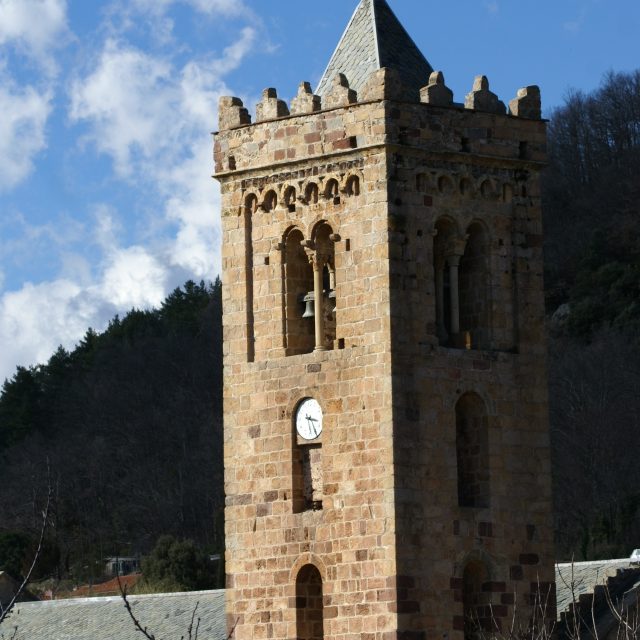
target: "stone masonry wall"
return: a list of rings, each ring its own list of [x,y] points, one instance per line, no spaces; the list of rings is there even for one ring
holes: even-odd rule
[[[293,116],[270,89],[259,107],[260,122],[252,124],[238,99],[222,99],[220,132],[215,138],[215,163],[222,190],[225,401],[225,450],[227,613],[235,638],[296,638],[296,578],[303,565],[314,564],[322,577],[324,637],[336,640],[463,637],[463,573],[470,560],[481,563],[488,573],[481,594],[503,624],[516,609],[526,616],[539,588],[546,590],[553,579],[540,216],[538,175],[545,158],[545,126],[535,109],[536,91],[524,92],[511,110],[524,118],[482,110],[488,89],[481,83],[466,109],[447,104],[403,102],[384,71],[375,74],[359,103],[344,84],[337,84],[334,106],[320,105],[303,86]],[[435,224],[443,218],[463,241],[471,224],[486,230],[486,289],[474,304],[486,304],[485,348],[444,347],[438,337],[433,247]],[[332,350],[287,356],[286,237],[295,228],[311,250],[317,228],[329,223],[335,255],[335,339]],[[464,393],[475,393],[485,402],[488,437],[489,507],[458,507],[455,405]],[[297,403],[304,397],[316,397],[324,411],[324,429],[318,451],[322,466],[322,509],[296,509],[294,503],[298,449],[293,418]],[[443,93],[435,78],[431,98]],[[331,180],[338,181],[339,191],[325,189]]]

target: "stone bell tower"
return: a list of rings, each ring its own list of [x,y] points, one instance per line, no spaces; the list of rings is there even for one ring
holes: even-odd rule
[[[539,173],[545,163],[545,124],[540,118],[540,94],[534,85],[520,90],[507,109],[480,75],[462,104],[455,102],[441,72],[434,72],[384,0],[361,0],[316,92],[303,82],[289,107],[272,88],[264,91],[254,121],[238,98],[221,98],[215,148],[216,176],[222,188],[227,617],[235,639],[376,640],[473,637],[476,629],[506,629],[514,615],[527,625],[537,602],[554,618],[553,558],[542,276],[542,248]]]

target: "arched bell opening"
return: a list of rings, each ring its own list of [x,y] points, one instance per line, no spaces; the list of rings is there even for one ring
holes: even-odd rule
[[[304,239],[302,232],[295,227],[287,233],[284,244],[283,261],[284,294],[285,355],[292,355],[313,352],[315,345],[313,318],[313,308],[314,302],[313,295],[314,285],[313,268],[302,244]]]
[[[323,640],[324,634],[323,617],[324,617],[322,576],[315,565],[307,564],[302,567],[298,573],[296,580],[296,632],[297,640]]]
[[[490,500],[490,486],[488,432],[488,420],[486,406],[481,397],[475,393],[466,393],[458,401],[455,408],[458,502],[460,507],[485,508],[489,506]]]
[[[453,240],[457,235],[457,231],[453,222],[447,219],[440,219],[435,226],[433,255],[434,259],[434,269],[436,300],[436,326],[437,336],[441,345],[446,346],[450,344],[451,330],[451,289],[450,272],[448,265],[449,249]]]
[[[316,280],[314,288],[314,296],[319,296],[319,303],[315,307],[315,312],[321,314],[320,321],[316,320],[316,349],[330,350],[334,348],[336,337],[336,305],[335,248],[333,231],[329,223],[323,222],[314,229],[314,276]]]
[[[459,277],[460,332],[463,337],[464,345],[467,349],[481,349],[489,347],[490,338],[488,294],[488,248],[487,235],[483,226],[479,223],[472,223],[468,229],[464,253],[460,261]]]

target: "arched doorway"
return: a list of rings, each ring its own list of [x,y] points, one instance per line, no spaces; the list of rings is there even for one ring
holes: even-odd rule
[[[299,570],[296,581],[296,614],[297,640],[323,640],[324,635],[323,622],[323,593],[322,578],[318,569],[313,565],[307,564]]]

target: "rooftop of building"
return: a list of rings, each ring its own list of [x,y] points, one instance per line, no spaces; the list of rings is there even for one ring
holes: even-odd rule
[[[17,626],[16,640],[114,640],[135,640],[141,636],[128,614],[120,596],[79,598],[18,604],[7,621],[3,625],[3,632],[11,634]],[[158,638],[179,638],[186,635],[195,609],[195,621],[199,623],[199,637],[215,640],[222,640],[227,637],[225,614],[225,590],[145,595],[132,595],[128,598],[134,613],[139,622]],[[607,584],[615,595],[617,582],[623,588],[624,594],[635,593],[640,587],[640,565],[631,558],[556,564],[556,591],[558,616],[569,610],[572,602],[582,601],[600,587]]]
[[[406,89],[417,99],[420,89],[425,86],[433,69],[393,12],[386,0],[361,0],[356,9],[321,79],[316,92],[319,96],[324,97],[331,89],[333,79],[339,72],[345,75],[351,88],[359,92],[372,72],[385,67],[397,71]]]
[[[13,631],[17,628],[15,640],[133,640],[141,638],[142,634],[137,630],[125,608],[122,597],[82,598],[17,604],[10,616],[1,626],[7,637],[13,638]],[[185,638],[195,609],[194,628],[198,624],[198,637],[214,640],[222,640],[227,637],[224,608],[224,590],[146,595],[132,595],[128,597],[132,610],[142,626],[158,638]]]

